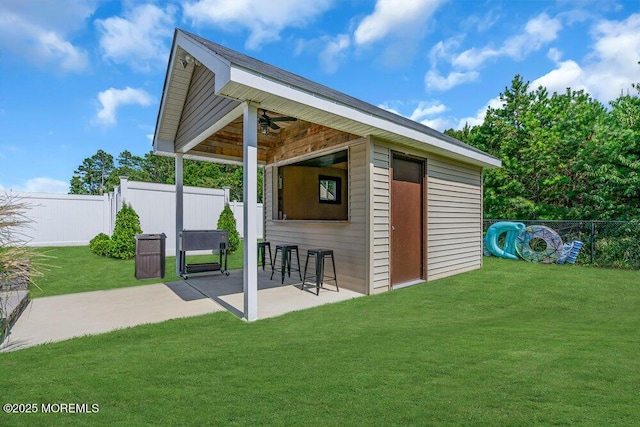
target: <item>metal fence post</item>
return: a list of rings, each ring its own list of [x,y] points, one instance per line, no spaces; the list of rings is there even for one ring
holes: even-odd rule
[[[590,244],[591,248],[590,255],[590,263],[594,265],[595,245],[595,228],[594,221],[591,221],[591,227]]]

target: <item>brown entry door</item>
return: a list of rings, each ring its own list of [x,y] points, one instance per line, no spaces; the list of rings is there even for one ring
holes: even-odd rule
[[[395,285],[416,280],[423,279],[423,171],[423,162],[397,157],[393,157],[391,193],[391,284]]]

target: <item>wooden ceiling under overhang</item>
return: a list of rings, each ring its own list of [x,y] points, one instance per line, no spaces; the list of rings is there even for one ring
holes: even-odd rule
[[[359,138],[359,136],[351,134],[320,125],[301,120],[278,122],[279,130],[270,130],[266,136],[258,131],[258,161],[263,164],[270,164],[289,159],[342,144]],[[206,157],[216,157],[231,160],[236,159],[242,162],[243,152],[243,117],[241,116],[222,129],[209,137],[188,152],[192,155]],[[268,114],[272,119],[283,116],[269,110]]]

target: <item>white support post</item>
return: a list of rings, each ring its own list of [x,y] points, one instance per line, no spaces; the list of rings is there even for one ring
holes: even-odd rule
[[[244,294],[244,317],[246,321],[257,320],[257,276],[258,272],[257,251],[257,135],[257,107],[246,103],[244,107],[243,130],[243,208],[244,222],[243,226],[244,238],[243,242],[244,248],[243,288]]]
[[[179,234],[183,229],[184,224],[183,193],[183,153],[175,153],[175,185],[176,189],[175,193],[176,199],[176,210],[175,214],[176,222],[175,238],[176,252],[175,254],[176,258],[176,274],[180,275],[179,239]]]

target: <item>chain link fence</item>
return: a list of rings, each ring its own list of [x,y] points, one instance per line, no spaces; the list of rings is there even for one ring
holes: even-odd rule
[[[521,222],[528,226],[535,225],[541,225],[551,228],[559,234],[564,242],[578,240],[584,243],[582,250],[576,261],[577,264],[590,264],[596,266],[629,269],[640,269],[640,222],[628,221],[554,220],[516,220],[486,219],[482,223],[484,233],[491,225],[497,222],[504,221]]]

